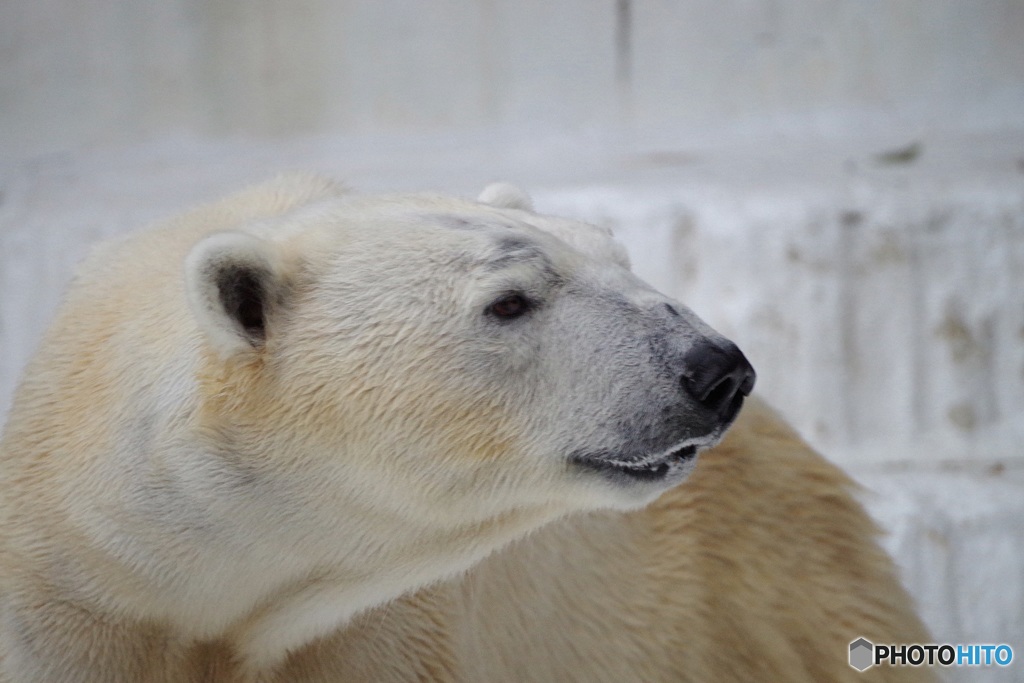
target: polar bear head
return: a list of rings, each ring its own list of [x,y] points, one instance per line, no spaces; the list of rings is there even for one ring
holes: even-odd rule
[[[753,386],[754,373],[740,351],[687,309],[631,275],[625,254],[607,232],[590,225],[536,214],[527,195],[510,186],[491,186],[476,202],[424,195],[369,197],[347,194],[321,179],[285,178],[182,216],[157,229],[102,247],[87,263],[27,382],[7,436],[32,458],[32,477],[67,499],[61,506],[38,506],[25,492],[21,503],[51,520],[51,507],[67,511],[68,538],[86,539],[93,563],[73,562],[75,595],[102,595],[103,612],[166,625],[188,641],[228,641],[248,667],[274,666],[290,650],[325,634],[366,608],[468,568],[492,551],[568,513],[605,508],[631,509],[647,503],[691,472],[698,451],[718,442]]]
[[[372,197],[349,196],[307,206],[276,222],[208,235],[191,250],[185,278],[191,308],[210,349],[211,378],[205,397],[211,432],[257,451],[271,444],[289,470],[274,476],[294,477],[299,490],[329,486],[334,494],[385,506],[398,516],[476,521],[522,506],[554,504],[571,509],[641,506],[688,476],[698,451],[718,442],[754,384],[754,372],[740,351],[682,304],[658,292],[632,274],[624,252],[608,232],[591,225],[534,214],[528,196],[510,185],[493,185],[475,203],[432,196]]]

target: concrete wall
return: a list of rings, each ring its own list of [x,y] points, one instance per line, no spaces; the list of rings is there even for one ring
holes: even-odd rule
[[[808,112],[817,125],[829,125],[851,110],[872,109],[898,121],[911,114],[935,117],[1006,117],[1005,101],[1020,101],[1024,75],[1024,5],[1017,0],[770,0],[762,2],[703,0],[478,0],[474,2],[390,0],[11,0],[0,5],[0,149],[21,155],[53,152],[85,145],[146,140],[177,132],[210,135],[282,136],[311,133],[462,129],[479,126],[519,127],[688,126],[741,120],[759,126],[787,126],[794,111]]]

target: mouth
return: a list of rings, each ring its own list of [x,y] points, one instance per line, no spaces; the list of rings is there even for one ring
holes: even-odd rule
[[[651,483],[680,480],[691,471],[695,463],[698,447],[692,444],[677,446],[655,455],[637,459],[624,460],[598,455],[579,455],[571,457],[571,462],[579,468],[598,473],[618,482]]]

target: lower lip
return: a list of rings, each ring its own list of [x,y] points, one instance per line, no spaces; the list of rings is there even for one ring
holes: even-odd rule
[[[632,468],[616,466],[599,460],[587,460],[579,461],[578,464],[589,469],[619,480],[642,482],[660,482],[669,477],[670,473],[692,460],[696,454],[696,447],[690,446],[675,451],[666,456],[656,467]]]

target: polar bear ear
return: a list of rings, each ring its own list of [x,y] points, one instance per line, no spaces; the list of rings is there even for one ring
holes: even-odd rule
[[[202,332],[223,357],[229,358],[242,353],[251,353],[263,347],[268,334],[268,318],[281,290],[281,268],[272,244],[242,232],[223,232],[210,235],[194,246],[185,260],[185,282],[187,299]]]
[[[509,183],[500,182],[488,185],[480,194],[477,201],[499,208],[518,209],[528,211],[533,211],[533,203],[528,194],[521,189]]]

